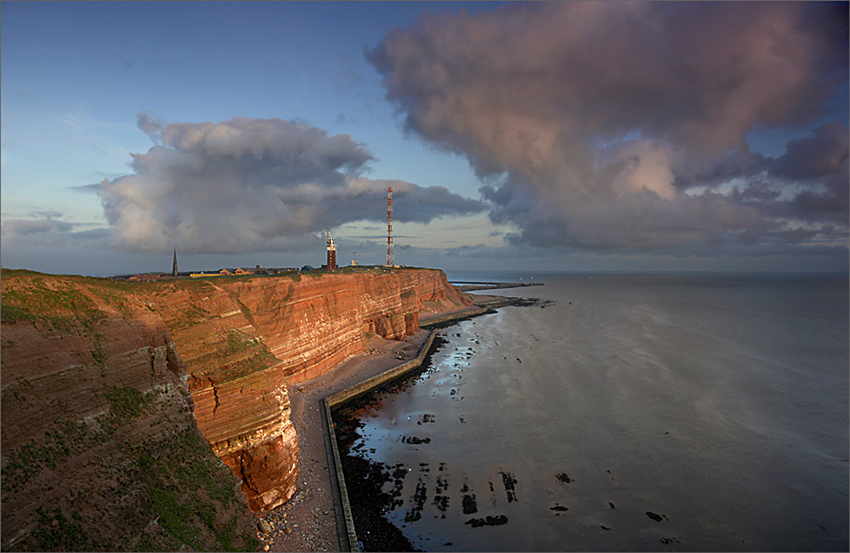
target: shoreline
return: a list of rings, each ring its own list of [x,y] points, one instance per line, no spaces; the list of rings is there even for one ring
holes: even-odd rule
[[[477,316],[491,311],[492,297],[477,296],[474,305],[439,313],[429,313],[420,317],[420,331],[402,341],[387,340],[374,336],[367,341],[365,353],[347,359],[325,374],[310,380],[289,386],[289,396],[291,407],[291,419],[299,438],[299,473],[297,490],[290,500],[276,509],[255,517],[268,523],[272,531],[265,534],[257,532],[265,551],[341,551],[338,521],[343,519],[343,513],[338,513],[335,503],[325,442],[324,421],[324,399],[353,387],[414,359],[432,332],[431,328],[438,327],[442,324]],[[477,303],[490,301],[486,306]],[[499,301],[500,306],[510,302]]]

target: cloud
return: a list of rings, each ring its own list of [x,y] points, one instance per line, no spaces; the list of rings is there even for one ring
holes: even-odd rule
[[[745,137],[754,128],[797,128],[829,115],[829,104],[837,85],[847,79],[847,4],[771,3],[688,3],[552,2],[511,5],[486,13],[424,16],[413,28],[393,29],[365,56],[383,78],[387,98],[403,118],[405,129],[446,150],[464,155],[479,175],[488,180],[481,193],[494,205],[489,216],[496,223],[515,223],[521,231],[507,236],[510,243],[543,246],[632,249],[714,247],[725,244],[757,244],[790,227],[787,218],[802,217],[813,223],[847,225],[846,207],[830,212],[826,204],[846,198],[846,180],[840,179],[842,143],[846,155],[847,126],[835,123],[789,145],[786,154],[775,160],[750,152]]]
[[[138,126],[156,142],[145,154],[132,154],[133,174],[102,182],[100,194],[117,246],[127,251],[156,252],[176,247],[185,252],[222,253],[257,251],[283,251],[300,246],[305,235],[353,221],[386,219],[386,186],[393,186],[398,220],[427,222],[442,216],[482,211],[485,204],[461,197],[441,187],[424,187],[401,181],[372,180],[362,175],[374,158],[364,146],[347,135],[329,136],[324,130],[304,124],[276,119],[235,118],[219,123],[163,123],[141,113]]]
[[[144,112],[137,114],[137,127],[152,139],[155,143],[159,143],[159,136],[165,125],[159,118],[147,112]]]
[[[81,185],[67,186],[66,188],[73,191],[80,193],[87,194],[98,194],[102,189],[101,183],[93,183],[86,185]]]
[[[35,210],[30,213],[30,215],[36,218],[44,218],[50,220],[61,218],[63,215],[63,213],[58,211],[52,210]]]
[[[772,162],[769,167],[770,172],[775,175],[793,180],[817,179],[839,173],[847,174],[848,151],[850,153],[850,140],[847,127],[840,123],[829,123],[813,130],[813,135],[790,141],[787,145],[785,154]]]
[[[4,221],[2,227],[4,236],[23,236],[32,235],[63,236],[73,229],[74,225],[70,223],[50,218],[45,219],[27,220],[16,219]]]
[[[109,231],[103,228],[91,229],[87,223],[73,223],[54,218],[62,215],[57,212],[32,213],[40,218],[30,219],[5,219],[0,226],[0,242],[2,242],[2,253],[3,265],[7,267],[16,266],[33,268],[51,266],[51,271],[61,267],[61,263],[55,263],[57,255],[66,256],[71,255],[84,256],[91,252],[109,252]]]

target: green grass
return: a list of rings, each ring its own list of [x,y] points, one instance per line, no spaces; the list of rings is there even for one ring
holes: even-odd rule
[[[151,403],[153,391],[143,394],[135,388],[127,387],[122,388],[111,386],[106,389],[105,396],[110,405],[110,413],[115,417],[119,419],[125,419],[139,416],[144,413],[146,406]]]
[[[77,481],[64,496],[58,491],[38,510],[34,530],[16,546],[21,550],[64,551],[124,550],[169,551],[180,549],[183,544],[194,550],[205,551],[257,550],[259,543],[252,531],[253,519],[237,495],[237,483],[232,473],[213,453],[208,444],[192,426],[175,426],[171,404],[157,401],[158,391],[142,393],[132,388],[109,387],[105,392],[111,409],[91,428],[82,422],[58,421],[44,436],[12,452],[3,451],[7,462],[2,473],[4,499],[15,493],[25,493],[27,481],[48,468],[63,472],[62,464],[72,456],[98,448],[94,462],[99,465],[95,472],[105,476],[121,474],[117,487],[86,490],[86,484]],[[133,505],[132,518],[137,527],[124,527],[132,522],[121,516],[123,538],[112,536],[117,546],[102,533],[99,515],[91,513],[85,521],[74,509],[81,494],[101,494],[110,493],[110,504]],[[138,438],[137,426],[152,417],[165,424],[162,431],[150,438]],[[157,518],[161,530],[152,530],[147,524]],[[125,503],[135,497],[135,503]]]
[[[66,460],[70,457],[107,440],[105,435],[91,432],[86,424],[69,421],[61,422],[57,421],[56,426],[46,432],[42,438],[24,445],[11,452],[6,453],[7,463],[3,470],[2,487],[3,492],[13,492],[19,487],[24,485],[32,478],[46,468],[52,469]]]
[[[51,281],[57,285],[55,289],[48,287],[44,277],[39,276],[28,279],[25,286],[16,287],[8,286],[4,287],[2,295],[2,320],[9,322],[22,319],[40,319],[66,325],[75,319],[84,322],[92,322],[103,318],[107,315],[97,308],[92,300],[80,291],[69,286],[67,282],[60,280]]]
[[[236,500],[234,479],[221,476],[230,476],[229,470],[209,457],[211,453],[205,442],[194,432],[189,431],[180,434],[155,457],[146,453],[139,458],[141,474],[152,475],[145,478],[160,525],[173,537],[197,550],[204,550],[208,546],[199,539],[198,526],[206,527],[218,542],[217,549],[227,551],[238,550],[235,545],[237,519],[232,517],[223,525],[216,524],[216,514],[225,506],[234,504]],[[244,549],[255,550],[259,542],[254,539],[245,542]],[[188,499],[184,492],[180,494],[179,489],[196,491]]]
[[[33,533],[33,537],[40,542],[45,551],[93,551],[92,543],[82,525],[78,522],[80,518],[79,513],[73,512],[70,521],[65,517],[59,508],[55,508],[48,510],[41,507],[37,510],[39,524]]]
[[[31,320],[36,318],[33,314],[29,312],[24,308],[14,305],[10,305],[4,300],[0,306],[0,319],[4,322],[12,322],[20,320]]]
[[[218,459],[195,427],[193,419],[178,409],[176,404],[160,391],[141,392],[135,388],[110,386],[102,390],[109,409],[89,423],[56,420],[46,433],[10,451],[5,449],[1,485],[4,509],[16,503],[16,499],[35,492],[45,481],[60,489],[52,489],[39,512],[26,524],[34,524],[32,531],[15,545],[22,550],[178,550],[183,544],[195,550],[256,550],[260,545],[253,532],[252,519],[231,470]],[[92,362],[104,368],[107,357],[97,329],[107,313],[97,308],[102,299],[123,313],[133,313],[144,300],[186,289],[193,293],[209,290],[213,284],[189,280],[137,283],[82,277],[62,277],[2,269],[2,322],[26,320],[47,322],[57,328],[67,328],[89,339]],[[237,330],[224,335],[211,353],[233,357],[234,372],[247,374],[278,363],[263,342]],[[86,496],[109,497],[109,503],[134,514],[129,518],[113,512],[98,514],[84,512],[82,519],[72,506]],[[103,474],[83,482],[72,477],[55,479],[82,456],[98,467],[85,470],[89,474]],[[26,380],[18,376],[2,400],[23,401],[32,395]],[[117,519],[125,523],[124,536],[105,536],[101,521]],[[203,309],[195,308],[186,315],[188,326],[211,317]],[[4,338],[2,348],[15,347],[14,341]],[[297,280],[301,277],[294,273],[280,276]],[[159,526],[147,526],[159,516]]]

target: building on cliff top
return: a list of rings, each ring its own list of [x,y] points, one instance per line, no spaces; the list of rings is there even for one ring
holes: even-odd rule
[[[330,228],[326,229],[327,237],[327,248],[326,246],[327,254],[327,271],[333,271],[337,269],[336,256],[337,246],[332,238],[330,238]]]

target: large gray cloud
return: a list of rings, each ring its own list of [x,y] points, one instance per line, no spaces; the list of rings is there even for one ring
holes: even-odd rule
[[[366,56],[383,77],[388,97],[403,117],[406,129],[447,150],[465,155],[480,176],[494,179],[482,192],[493,203],[492,220],[515,223],[520,229],[510,240],[534,245],[645,249],[678,245],[737,243],[751,244],[799,225],[826,221],[847,228],[846,179],[841,179],[842,162],[830,153],[811,158],[811,150],[846,151],[847,127],[839,124],[816,131],[815,136],[790,144],[785,155],[775,160],[749,152],[745,137],[753,128],[801,126],[826,115],[836,85],[847,78],[847,4],[773,3],[687,3],[551,2],[509,6],[487,13],[426,16],[410,29],[394,29]],[[830,210],[823,205],[842,201],[846,206]]]
[[[484,210],[483,203],[453,194],[443,187],[424,187],[401,181],[372,180],[362,175],[373,158],[369,151],[346,135],[329,136],[324,130],[300,123],[275,119],[236,118],[218,123],[186,123],[164,124],[144,114],[139,116],[139,128],[158,143],[145,154],[133,154],[133,174],[102,183],[100,195],[117,244],[125,250],[155,252],[177,247],[184,252],[218,253],[285,250],[297,247],[304,235],[351,221],[386,219],[386,186],[393,186],[395,201],[400,205],[410,204],[410,209],[398,210],[402,220],[427,222],[444,215],[462,214]]]

